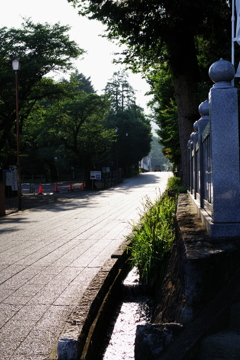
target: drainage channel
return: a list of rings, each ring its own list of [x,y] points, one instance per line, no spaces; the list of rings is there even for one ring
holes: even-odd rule
[[[137,325],[143,325],[147,323],[150,317],[151,300],[144,293],[145,289],[140,285],[136,269],[130,270],[129,255],[126,250],[128,243],[126,242],[118,249],[104,265],[92,281],[82,297],[78,305],[70,315],[66,324],[57,343],[53,349],[49,359],[54,360],[57,358],[60,360],[111,360],[129,360],[134,359],[134,348],[135,336]]]
[[[121,287],[121,300],[116,304],[116,308],[110,322],[101,356],[100,357],[101,360],[135,360],[135,342],[136,330],[138,325],[144,325],[150,321],[151,315],[151,298],[147,295],[145,290],[139,282],[139,277],[137,269],[133,268],[128,274]]]

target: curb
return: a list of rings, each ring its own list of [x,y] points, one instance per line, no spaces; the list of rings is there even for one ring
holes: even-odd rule
[[[102,345],[102,342],[105,337],[105,332],[109,324],[109,320],[114,309],[115,301],[116,297],[119,296],[119,286],[129,271],[129,265],[127,261],[129,257],[127,251],[128,241],[124,241],[111,257],[104,264],[97,274],[93,279],[84,293],[78,305],[72,312],[67,319],[65,327],[53,349],[48,360],[84,360],[97,359],[97,355]]]

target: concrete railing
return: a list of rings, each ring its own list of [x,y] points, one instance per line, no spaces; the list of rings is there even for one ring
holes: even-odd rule
[[[194,123],[194,131],[191,135],[188,144],[189,168],[189,193],[198,210],[207,230],[211,237],[219,237],[240,236],[240,187],[239,146],[238,96],[237,89],[230,84],[235,74],[234,66],[229,62],[221,59],[210,66],[209,75],[214,84],[210,90],[208,99],[199,105],[199,111],[201,118]]]
[[[194,123],[194,130],[196,131],[191,134],[188,144],[189,170],[189,190],[192,195],[199,203],[201,207],[206,209],[210,214],[212,210],[212,164],[211,141],[210,133],[209,110],[209,103],[207,99],[206,101],[200,104],[199,108],[199,112],[201,116],[199,120]]]

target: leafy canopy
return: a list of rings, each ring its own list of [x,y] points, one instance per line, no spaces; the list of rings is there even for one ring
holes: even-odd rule
[[[40,162],[45,164],[52,169],[51,174],[57,173],[54,167],[58,166],[62,173],[71,173],[71,167],[81,170],[88,176],[89,170],[95,168],[98,164],[102,156],[110,144],[115,134],[113,130],[107,129],[106,120],[110,107],[108,99],[104,96],[100,96],[92,92],[92,86],[90,80],[75,71],[70,77],[70,81],[63,79],[61,82],[66,90],[64,96],[51,100],[47,99],[43,102],[39,102],[35,107],[34,112],[28,117],[26,125],[24,128],[24,134],[29,138],[35,139],[34,150]],[[31,152],[27,151],[28,158],[31,158]],[[55,156],[58,160],[58,164],[54,163]],[[88,90],[87,93],[84,89]]]
[[[183,177],[187,181],[187,142],[192,131],[192,124],[198,117],[198,81],[206,81],[208,68],[212,62],[221,57],[229,59],[230,53],[230,33],[231,15],[230,2],[226,0],[204,0],[200,1],[184,0],[91,0],[67,0],[77,7],[80,14],[85,15],[92,19],[96,19],[107,25],[107,37],[118,41],[128,47],[120,61],[128,65],[133,71],[142,72],[147,78],[152,71],[160,71],[162,64],[166,63],[171,73],[174,88],[174,92],[171,97],[176,105]]]
[[[124,71],[118,71],[113,74],[113,76],[107,83],[104,90],[106,95],[108,95],[109,99],[111,102],[111,108],[113,112],[122,111],[128,109],[129,109],[134,105],[136,101],[135,92],[133,88],[129,83],[128,80],[128,76],[126,72]]]
[[[108,117],[108,128],[115,129],[116,135],[116,143],[112,148],[112,154],[117,168],[120,167],[124,169],[124,171],[129,171],[129,167],[137,164],[141,159],[149,154],[151,147],[151,137],[152,139],[150,121],[144,114],[142,108],[136,105],[135,100],[135,91],[128,81],[128,77],[126,71],[119,71],[114,73],[112,78],[106,83],[105,92],[111,103],[111,111]]]
[[[21,66],[18,74],[19,102],[19,121],[22,128],[24,122],[36,102],[46,97],[55,96],[63,91],[61,86],[54,83],[51,79],[44,77],[54,71],[65,71],[71,68],[72,64],[72,59],[76,58],[82,54],[83,50],[78,47],[76,43],[70,40],[67,32],[70,27],[57,24],[52,26],[48,24],[35,24],[29,19],[22,24],[22,29],[9,28],[4,27],[0,29],[0,130],[0,146],[1,154],[0,163],[9,161],[4,154],[8,154],[15,146],[14,131],[15,121],[15,81],[11,63],[14,58],[19,58]]]

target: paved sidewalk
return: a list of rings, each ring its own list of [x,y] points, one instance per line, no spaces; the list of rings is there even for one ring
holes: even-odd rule
[[[171,173],[157,172],[159,173],[146,173],[125,181],[117,187],[100,192],[80,192],[78,198],[68,199],[64,202],[44,206],[16,213],[0,218],[0,360],[46,360],[54,344],[63,330],[68,314],[73,311],[90,282],[104,263],[125,239],[131,230],[131,221],[138,221],[146,196],[153,200],[163,193]]]

